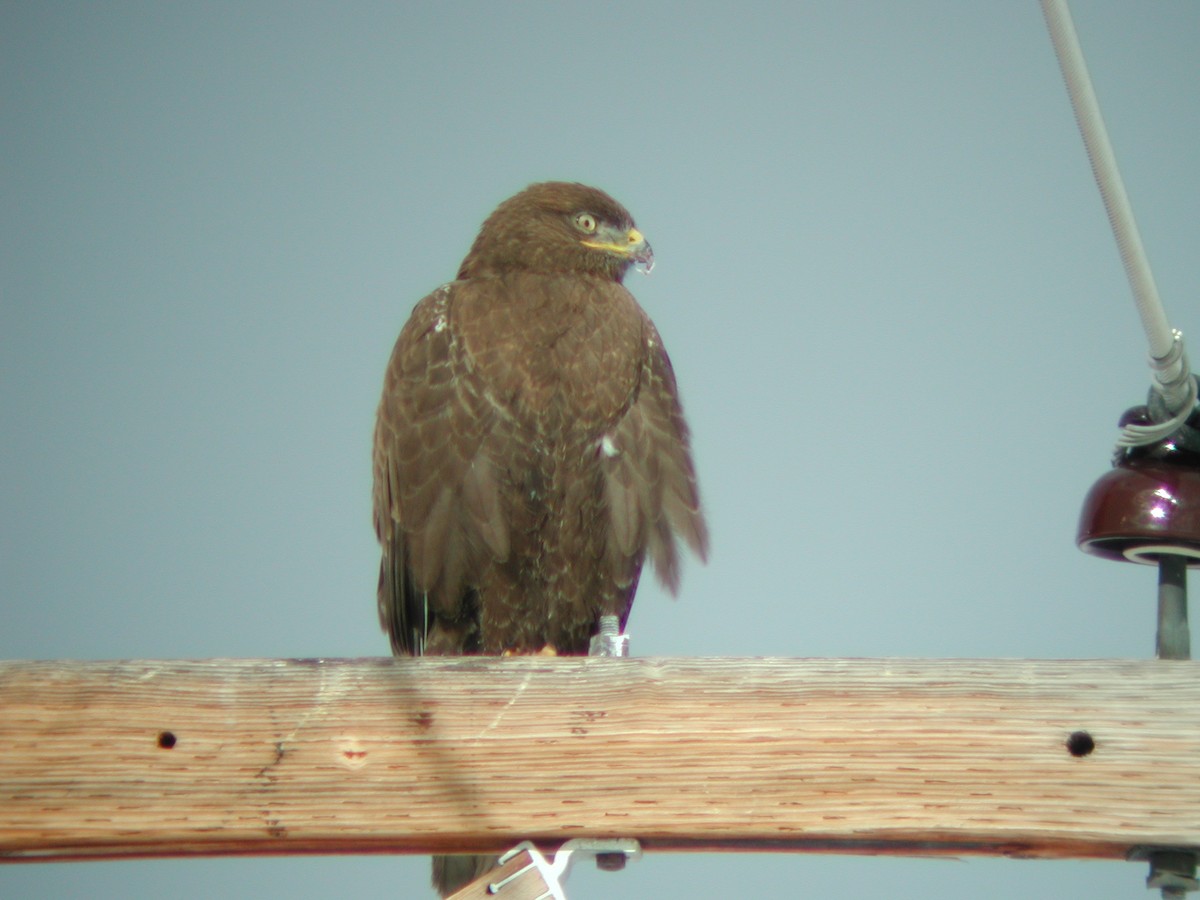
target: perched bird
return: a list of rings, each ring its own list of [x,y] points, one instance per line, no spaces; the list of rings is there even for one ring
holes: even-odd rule
[[[538,653],[585,655],[602,616],[615,616],[623,630],[647,555],[669,590],[679,585],[678,539],[703,559],[708,545],[689,442],[670,361],[652,321],[621,282],[632,265],[652,266],[652,250],[625,209],[602,191],[581,184],[550,182],[533,185],[502,203],[484,223],[454,280],[420,300],[400,334],[388,365],[374,436],[374,524],[383,550],[377,599],[380,619],[396,655]],[[434,884],[445,896],[482,873],[494,858],[434,857]]]

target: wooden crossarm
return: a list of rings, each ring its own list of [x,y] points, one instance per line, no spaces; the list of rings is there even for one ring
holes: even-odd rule
[[[1112,660],[712,659],[383,659],[64,662],[0,662],[0,859],[21,860],[215,854],[502,851],[528,838],[549,849],[571,837],[636,837],[645,849],[732,850],[1121,858],[1137,847],[1200,847],[1200,662]]]

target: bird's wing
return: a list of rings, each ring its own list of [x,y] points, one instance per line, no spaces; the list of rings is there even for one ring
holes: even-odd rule
[[[671,363],[656,330],[647,316],[644,321],[646,353],[637,397],[600,451],[604,461],[606,500],[611,518],[607,546],[608,557],[618,576],[634,563],[634,573],[644,553],[653,561],[659,580],[673,592],[678,588],[679,576],[675,538],[682,539],[702,561],[707,556],[708,536],[700,505],[696,475],[689,446],[689,432],[683,416]]]
[[[436,617],[447,641],[461,640],[460,652],[470,643],[476,624],[466,605],[472,602],[468,588],[478,570],[490,561],[506,559],[509,551],[509,533],[502,513],[495,467],[483,447],[499,413],[488,399],[456,333],[454,321],[455,282],[439,289],[420,301],[398,339],[387,369],[374,440],[374,524],[383,549],[378,598],[380,619],[397,653],[424,653],[426,638]]]

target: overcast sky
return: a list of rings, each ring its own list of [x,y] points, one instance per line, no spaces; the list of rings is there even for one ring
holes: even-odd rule
[[[377,551],[370,523],[370,435],[385,362],[413,303],[454,274],[484,216],[529,182],[558,177],[602,186],[630,209],[657,252],[654,273],[628,283],[659,326],[679,376],[712,535],[711,563],[688,566],[676,602],[646,578],[629,626],[635,655],[1071,657],[1148,656],[1153,652],[1154,571],[1084,556],[1073,545],[1083,495],[1107,467],[1118,414],[1144,397],[1146,347],[1036,2],[676,3],[30,3],[0,2],[0,597],[0,658],[336,657],[386,654],[374,611]],[[1200,209],[1200,3],[1074,2],[1080,34],[1171,323],[1200,341],[1197,214]],[[648,855],[617,876],[579,869],[569,884],[571,900],[766,896],[923,898],[1141,898],[1142,865],[728,855]],[[426,897],[427,859],[350,857],[0,866],[0,897]]]

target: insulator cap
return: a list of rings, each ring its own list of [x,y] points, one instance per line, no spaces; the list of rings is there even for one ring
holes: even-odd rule
[[[1187,558],[1189,566],[1200,567],[1200,456],[1168,439],[1157,444],[1123,453],[1115,461],[1114,468],[1097,480],[1085,498],[1077,532],[1077,545],[1085,552],[1111,559],[1156,565],[1161,556],[1169,554]],[[1132,409],[1125,417],[1141,411]]]

